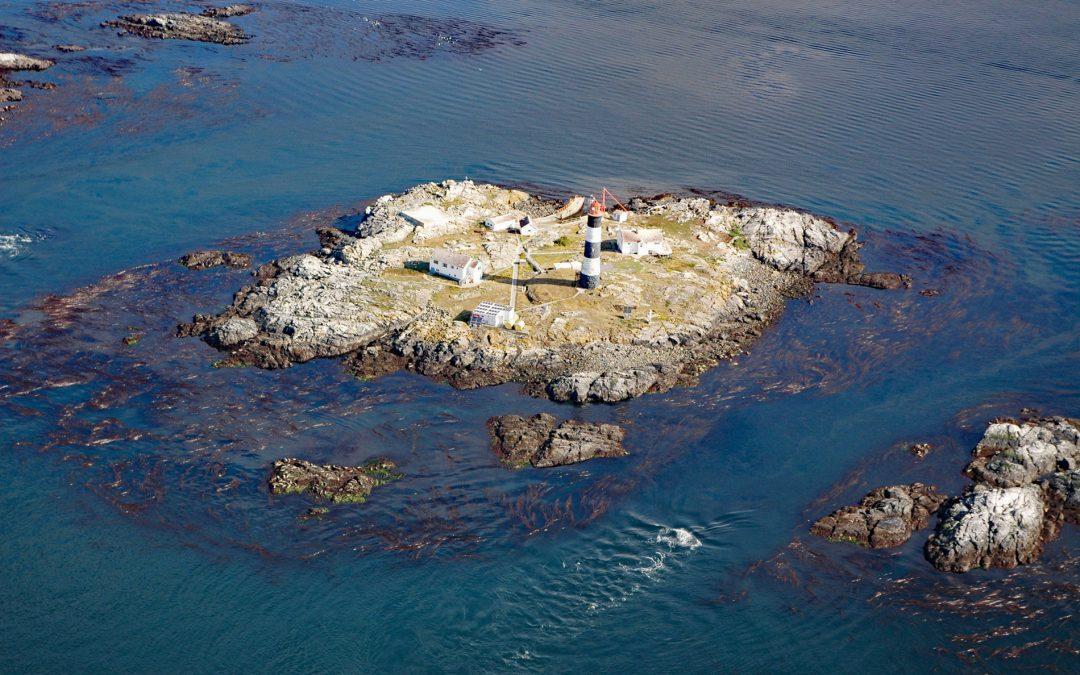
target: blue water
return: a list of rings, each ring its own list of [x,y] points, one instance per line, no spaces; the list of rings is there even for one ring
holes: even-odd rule
[[[6,468],[0,527],[0,669],[5,671],[504,670],[1004,670],[1020,665],[1076,670],[1076,532],[1068,531],[1027,571],[940,576],[921,559],[921,535],[896,551],[870,552],[808,539],[809,521],[883,483],[929,479],[955,494],[965,485],[959,470],[987,419],[1027,407],[1080,417],[1080,7],[1070,2],[524,2],[270,2],[238,22],[256,38],[233,47],[118,37],[97,23],[144,4],[101,3],[78,9],[9,0],[0,7],[0,48],[55,57],[58,66],[30,77],[59,84],[54,91],[26,90],[28,100],[0,126],[0,316],[22,324],[14,339],[0,343],[0,432]],[[690,188],[724,190],[810,209],[859,227],[871,267],[909,272],[916,282],[906,293],[824,286],[789,310],[749,354],[704,376],[700,387],[576,410],[522,397],[513,386],[462,393],[408,374],[360,383],[328,361],[277,372],[211,369],[208,346],[170,337],[176,322],[223,305],[246,277],[238,272],[187,273],[168,262],[188,250],[226,240],[262,259],[314,245],[311,227],[370,197],[423,181],[466,177],[553,189],[626,194]],[[490,454],[483,422],[491,414],[538,411],[625,423],[631,457],[548,471],[506,472]],[[337,508],[322,522],[299,522],[305,499],[269,500],[262,484],[269,462],[287,453],[341,464],[383,454],[399,462],[408,479],[380,489],[367,505]],[[391,14],[493,26],[510,36],[472,54],[438,41],[411,50],[367,34],[364,19]],[[979,603],[1010,588],[1030,614]],[[919,463],[902,446],[929,437],[939,449]],[[82,54],[56,55],[48,46],[68,41],[92,47]],[[133,349],[119,342],[135,329],[146,335]],[[70,295],[62,311],[40,299]],[[985,641],[962,637],[1012,627]]]

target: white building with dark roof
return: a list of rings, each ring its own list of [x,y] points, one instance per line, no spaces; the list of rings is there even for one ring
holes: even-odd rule
[[[455,280],[462,286],[477,285],[483,279],[484,267],[483,262],[466,254],[458,253],[445,249],[438,249],[433,251],[429,260],[429,271],[434,274]]]

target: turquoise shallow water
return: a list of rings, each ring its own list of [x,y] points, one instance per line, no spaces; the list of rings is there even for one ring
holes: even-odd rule
[[[33,96],[0,127],[0,315],[24,325],[0,350],[0,434],[7,463],[0,542],[0,669],[53,671],[468,670],[1006,670],[1019,665],[1077,669],[1075,531],[1049,546],[1044,562],[1024,572],[940,577],[922,561],[919,537],[897,551],[867,553],[806,538],[808,521],[888,481],[931,480],[956,493],[965,483],[958,471],[987,418],[1028,407],[1080,416],[1080,123],[1080,13],[1074,3],[675,2],[271,2],[237,21],[256,37],[238,48],[119,38],[96,24],[135,5],[90,4],[79,10],[17,0],[0,6],[0,48],[52,56],[51,44],[74,42],[92,47],[39,76],[61,86]],[[463,393],[408,375],[358,383],[329,361],[272,373],[208,368],[215,356],[203,344],[170,338],[174,323],[226,302],[243,273],[187,274],[166,261],[226,238],[260,258],[313,245],[309,229],[359,201],[421,181],[466,177],[577,191],[725,190],[811,209],[860,227],[871,267],[910,272],[916,285],[906,294],[822,286],[809,301],[797,301],[748,356],[705,375],[700,387],[577,411],[521,397],[513,386]],[[631,458],[548,472],[506,472],[490,457],[483,421],[492,414],[539,411],[625,423]],[[409,475],[362,507],[338,509],[322,523],[299,523],[303,499],[269,501],[261,484],[268,462],[284,453],[343,463],[387,454]],[[418,14],[409,44],[370,34],[364,18]],[[463,27],[507,30],[491,49],[456,49],[445,41]],[[94,291],[43,313],[34,307],[45,294],[69,295],[89,284]],[[927,437],[940,449],[920,464],[900,446]],[[131,326],[147,335],[133,350],[118,344]]]

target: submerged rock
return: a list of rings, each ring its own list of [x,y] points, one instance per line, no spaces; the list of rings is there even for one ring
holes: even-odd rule
[[[336,503],[350,502],[363,504],[374,488],[400,478],[402,474],[395,472],[396,465],[388,460],[379,459],[360,466],[319,465],[301,459],[287,458],[275,461],[269,481],[270,494],[287,494],[311,492],[316,498]]]
[[[203,270],[223,265],[236,269],[243,269],[251,266],[252,262],[251,256],[247,254],[220,250],[202,250],[189,253],[180,257],[178,261],[181,265],[193,270]]]
[[[121,16],[117,19],[103,22],[101,26],[118,28],[122,32],[146,38],[169,39],[181,39],[229,45],[242,44],[250,38],[236,25],[214,18],[195,14],[181,13],[163,13],[161,14],[137,14]]]
[[[963,495],[950,501],[943,509],[939,524],[926,543],[925,552],[927,559],[940,570],[952,572],[966,572],[974,568],[1010,568],[1035,561],[1041,553],[1045,539],[1045,506],[1042,490],[1037,485],[1003,488],[982,485],[976,485]]]
[[[31,57],[15,53],[0,53],[0,71],[39,71],[44,70],[53,66],[54,62],[50,60]]]
[[[1080,468],[1080,423],[1063,417],[1055,417],[1021,422],[1006,421],[990,424],[974,452],[974,458],[964,472],[976,482],[1002,487],[1013,487],[1031,483],[1052,472]]]
[[[935,488],[921,483],[878,488],[866,495],[857,506],[846,506],[816,521],[811,528],[812,534],[836,541],[845,541],[872,548],[883,548],[897,546],[907,541],[915,531],[926,527],[931,517],[945,500],[947,495],[937,492]]]
[[[618,425],[586,423],[574,420],[567,420],[558,425],[555,416],[545,413],[528,418],[516,415],[510,415],[489,418],[487,424],[492,441],[492,449],[504,463],[518,468],[529,464],[540,469],[577,463],[596,458],[619,457],[629,455],[622,445],[625,432]]]
[[[86,47],[80,45],[70,44],[60,44],[53,47],[58,51],[66,53],[72,53],[85,51]]]

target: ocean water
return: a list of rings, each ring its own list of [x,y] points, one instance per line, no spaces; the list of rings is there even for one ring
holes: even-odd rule
[[[808,672],[1080,668],[1075,611],[1079,574],[1075,527],[1048,547],[1041,563],[1016,570],[941,576],[921,558],[923,532],[897,550],[871,552],[809,538],[810,521],[882,484],[924,480],[958,494],[964,461],[988,419],[1028,408],[1080,417],[1080,7],[1072,2],[676,2],[270,1],[236,22],[255,36],[243,46],[123,38],[97,24],[125,12],[196,4],[8,0],[0,5],[0,48],[57,58],[51,71],[11,76],[57,83],[53,91],[32,90],[0,128],[0,320],[0,395],[0,442],[6,467],[0,526],[0,670],[14,671],[497,670],[580,671],[656,670]],[[466,177],[561,191],[721,190],[809,209],[858,227],[871,268],[911,273],[914,288],[899,293],[825,285],[791,306],[748,355],[704,375],[701,385],[612,406],[564,407],[522,396],[513,385],[464,393],[406,374],[361,383],[329,360],[275,372],[210,368],[217,355],[200,342],[171,337],[175,323],[226,304],[245,272],[187,272],[171,261],[186,251],[223,242],[264,259],[314,246],[311,230],[371,198],[422,181]],[[492,414],[540,412],[625,424],[630,457],[547,471],[509,472],[490,455],[484,422]],[[286,454],[339,463],[390,456],[408,477],[318,521],[301,521],[305,498],[269,499],[263,484],[270,461]],[[905,444],[931,439],[936,451],[920,462]],[[50,47],[83,43],[89,51],[63,56]]]

